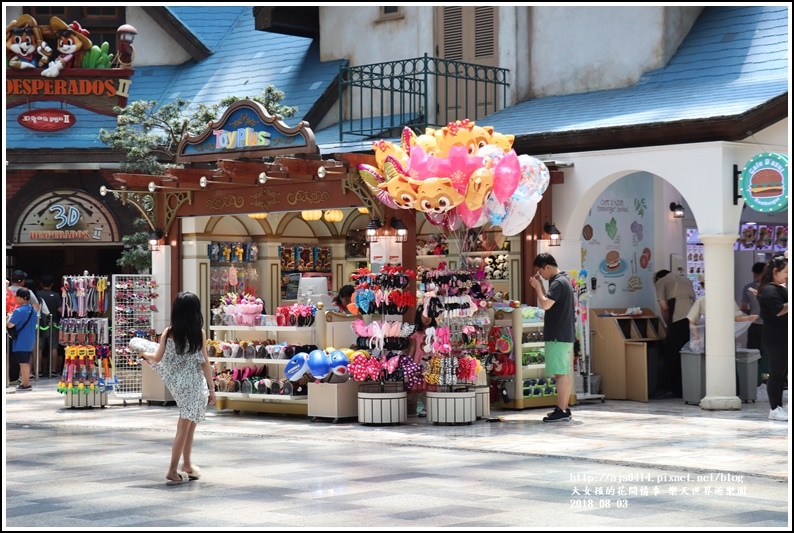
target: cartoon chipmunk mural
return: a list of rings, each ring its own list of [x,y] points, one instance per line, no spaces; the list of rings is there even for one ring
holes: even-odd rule
[[[92,43],[89,39],[90,32],[82,28],[79,23],[75,21],[67,26],[62,20],[57,17],[50,18],[50,27],[57,39],[56,49],[60,55],[49,63],[51,64],[42,72],[42,76],[49,77],[57,77],[64,68],[79,68],[82,64],[82,56],[91,49]]]
[[[44,39],[35,19],[29,15],[25,14],[18,19],[11,21],[6,28],[6,45],[7,53],[11,56],[8,64],[9,68],[20,69],[40,68],[47,64],[52,51]]]

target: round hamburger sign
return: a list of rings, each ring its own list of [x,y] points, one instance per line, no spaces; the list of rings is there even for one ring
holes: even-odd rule
[[[788,175],[788,156],[775,153],[762,153],[750,159],[741,172],[739,187],[740,191],[748,206],[754,210],[761,212],[778,212],[787,209],[789,192]]]

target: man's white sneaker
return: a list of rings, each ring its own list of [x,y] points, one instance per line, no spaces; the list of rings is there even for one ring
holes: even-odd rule
[[[788,421],[788,415],[782,407],[778,406],[775,410],[770,410],[769,417],[767,417],[771,420],[782,421]]]

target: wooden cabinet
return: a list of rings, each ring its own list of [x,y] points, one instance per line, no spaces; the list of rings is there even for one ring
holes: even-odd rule
[[[661,355],[661,348],[665,335],[661,320],[652,310],[643,307],[641,315],[624,315],[626,309],[606,308],[590,309],[590,328],[594,330],[592,350],[594,374],[601,374],[601,389],[607,399],[625,399],[645,402],[656,387],[658,359]]]

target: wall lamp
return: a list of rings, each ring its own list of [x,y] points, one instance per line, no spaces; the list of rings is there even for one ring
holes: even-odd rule
[[[403,221],[393,216],[391,223],[392,228],[396,230],[396,242],[408,242],[408,233],[407,228]]]
[[[155,192],[159,189],[177,190],[181,190],[183,191],[187,189],[181,189],[178,187],[173,187],[161,185],[156,184],[154,181],[149,182],[149,183],[147,188],[150,193],[154,193]]]
[[[160,249],[160,245],[159,241],[162,239],[164,234],[162,230],[158,228],[149,234],[149,243],[148,241],[150,251],[156,251]]]
[[[110,189],[103,185],[99,188],[99,194],[104,197],[105,196],[110,192],[111,193],[123,193],[130,192],[125,189],[126,188],[121,187],[123,188],[119,190]]]
[[[544,230],[549,236],[549,246],[560,246],[561,242],[561,234],[554,224],[547,221],[544,225]]]
[[[365,236],[366,242],[373,243],[378,241],[378,231],[381,227],[381,223],[379,218],[375,218],[369,222],[365,228]]]
[[[673,218],[679,219],[684,218],[685,214],[684,209],[682,205],[675,202],[671,202],[669,207],[673,214]]]
[[[213,184],[226,184],[226,185],[230,184],[234,184],[231,182],[215,181],[207,179],[205,175],[200,177],[199,184],[202,190],[206,188],[208,184],[212,183]]]

